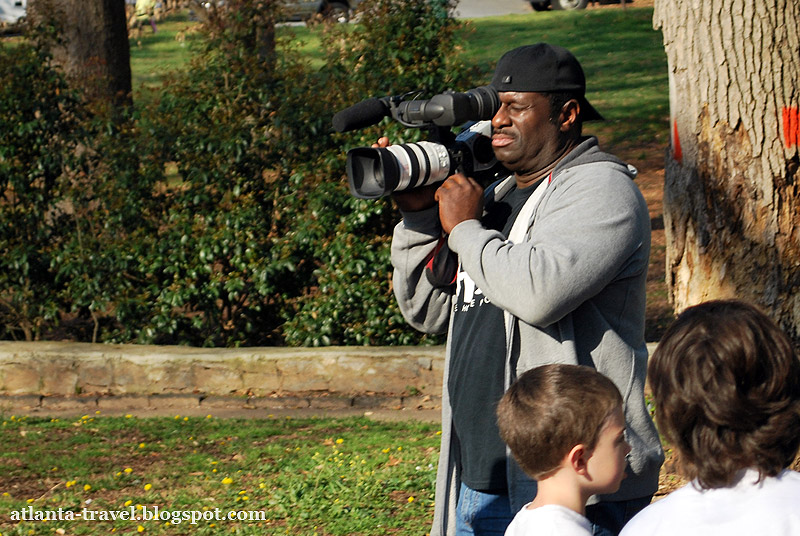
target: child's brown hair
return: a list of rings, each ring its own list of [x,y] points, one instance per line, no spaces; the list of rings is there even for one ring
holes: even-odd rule
[[[551,364],[528,370],[514,382],[498,404],[497,412],[500,435],[509,447],[518,464],[532,478],[539,479],[547,476],[558,468],[561,462],[574,446],[582,443],[590,451],[595,447],[599,434],[610,414],[622,405],[622,398],[619,391],[612,381],[590,367],[562,364]]]
[[[678,451],[682,469],[687,477],[696,478],[702,488],[717,488],[732,484],[740,470],[750,468],[758,470],[761,477],[774,476],[791,464],[800,446],[800,362],[790,341],[777,324],[755,307],[740,301],[727,300],[708,302],[686,309],[667,330],[649,363],[648,376],[653,393],[659,429]]]

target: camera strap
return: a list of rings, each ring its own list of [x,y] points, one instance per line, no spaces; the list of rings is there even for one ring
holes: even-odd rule
[[[527,236],[533,214],[534,211],[553,178],[552,171],[547,178],[541,181],[524,205],[514,222],[508,238],[507,243],[514,244],[520,244],[524,242]],[[508,311],[504,309],[503,314],[507,341],[514,340],[514,333],[516,326],[513,315]],[[507,359],[511,360],[511,349],[512,345],[507,345]]]
[[[530,221],[534,211],[545,191],[551,182],[553,176],[551,171],[546,180],[542,180],[528,199],[516,218],[508,237],[507,242],[513,244],[519,244],[525,241],[530,225]]]

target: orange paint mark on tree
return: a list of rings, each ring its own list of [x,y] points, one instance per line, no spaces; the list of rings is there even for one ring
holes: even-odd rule
[[[679,136],[678,131],[677,121],[673,121],[673,157],[675,161],[680,162],[682,161],[682,150]]]
[[[787,149],[800,144],[800,110],[796,107],[783,107],[783,129],[785,145]]]

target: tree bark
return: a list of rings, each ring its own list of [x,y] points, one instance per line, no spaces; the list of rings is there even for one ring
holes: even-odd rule
[[[83,92],[89,100],[107,102],[116,107],[129,105],[131,101],[131,80],[130,57],[125,6],[124,0],[30,0],[28,4],[28,16],[33,24],[51,24],[57,29],[60,41],[51,45],[54,62],[62,67],[71,83]]]
[[[666,277],[674,307],[678,311],[702,301],[717,298],[736,297],[759,304],[778,321],[796,342],[800,342],[800,205],[798,186],[798,143],[800,139],[800,47],[800,6],[796,0],[655,0],[654,27],[662,31],[668,62],[672,138],[665,165],[664,214],[667,245]]]

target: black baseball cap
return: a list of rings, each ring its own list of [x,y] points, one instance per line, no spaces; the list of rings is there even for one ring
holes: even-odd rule
[[[564,48],[546,43],[537,43],[516,48],[504,54],[498,62],[491,85],[499,92],[574,92],[579,93],[580,117],[582,121],[599,120],[604,119],[585,98],[585,76],[580,64],[573,54]]]

